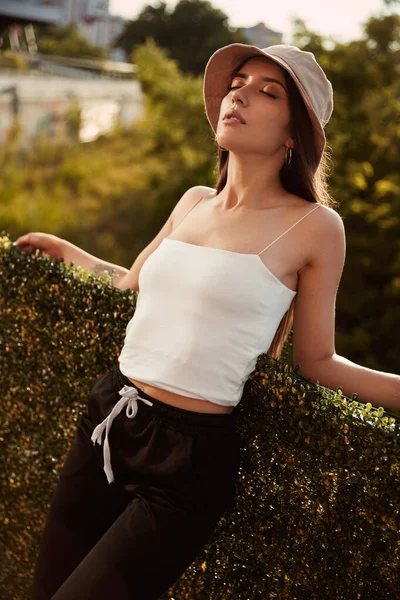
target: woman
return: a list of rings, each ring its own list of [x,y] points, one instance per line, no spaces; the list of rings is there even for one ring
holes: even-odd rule
[[[215,52],[206,66],[204,84],[205,110],[219,146],[219,176],[216,189],[194,186],[181,197],[159,234],[137,257],[130,270],[99,260],[66,241],[44,233],[25,234],[15,242],[23,249],[39,248],[43,254],[93,270],[115,269],[114,287],[140,291],[134,316],[128,325],[118,366],[98,379],[89,398],[87,414],[81,416],[76,437],[62,469],[46,521],[34,578],[34,600],[107,599],[157,600],[187,568],[205,545],[222,514],[232,505],[239,466],[239,440],[232,421],[234,407],[240,402],[244,385],[262,351],[278,357],[293,323],[294,360],[305,376],[333,389],[340,385],[347,396],[357,391],[361,401],[384,402],[386,406],[400,406],[400,376],[364,368],[336,355],[334,344],[335,299],[345,259],[344,226],[327,192],[324,173],[325,125],[333,111],[332,86],[312,54],[284,44],[263,49],[235,43]]]

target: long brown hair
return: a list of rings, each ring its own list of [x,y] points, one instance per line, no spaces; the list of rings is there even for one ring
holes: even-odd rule
[[[318,202],[330,207],[336,207],[338,203],[331,197],[328,191],[328,179],[330,163],[330,153],[325,149],[319,162],[315,140],[315,132],[304,102],[296,85],[289,73],[282,68],[287,86],[291,119],[290,123],[292,134],[295,139],[295,148],[292,154],[292,159],[289,165],[284,164],[280,172],[280,176],[283,187],[289,192],[305,199],[310,202]],[[283,348],[293,326],[295,296],[282,319],[266,354],[278,359],[280,358]],[[226,185],[229,159],[229,151],[223,149],[218,146],[218,155],[217,162],[218,172],[215,187],[218,195]],[[247,59],[234,70],[233,75],[241,69]]]

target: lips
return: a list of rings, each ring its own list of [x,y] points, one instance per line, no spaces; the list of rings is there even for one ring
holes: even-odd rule
[[[230,117],[234,117],[238,119],[242,124],[245,124],[246,123],[240,112],[235,109],[233,109],[229,111],[224,115],[223,120],[224,120]]]

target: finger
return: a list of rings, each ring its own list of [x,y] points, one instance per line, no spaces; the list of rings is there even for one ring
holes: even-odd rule
[[[16,240],[15,245],[16,245],[25,249],[29,248],[32,249],[40,248],[41,249],[46,249],[48,245],[47,241],[40,235],[34,233],[30,233],[20,237]]]
[[[29,244],[30,246],[34,246],[37,241],[37,237],[36,235],[32,233],[28,233],[18,237],[14,244],[20,246],[20,245]]]
[[[19,238],[12,243],[17,246],[22,246],[27,244],[28,242],[29,244],[28,240],[20,238]]]
[[[13,242],[13,245],[20,247],[20,248],[33,247],[33,241],[30,234],[29,234],[16,238],[18,239]]]
[[[21,236],[18,238],[12,243],[17,246],[21,246],[27,243],[28,241],[28,236],[29,234]]]

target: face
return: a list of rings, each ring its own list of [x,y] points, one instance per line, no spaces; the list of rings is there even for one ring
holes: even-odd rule
[[[283,69],[273,61],[265,57],[254,57],[245,62],[237,73],[233,75],[229,82],[230,90],[222,100],[216,134],[217,143],[224,148],[236,153],[258,153],[266,155],[271,155],[280,152],[283,157],[286,150],[285,146],[294,146],[289,126],[290,118],[289,99]],[[224,121],[225,114],[232,109],[238,110],[245,123],[233,121]]]

